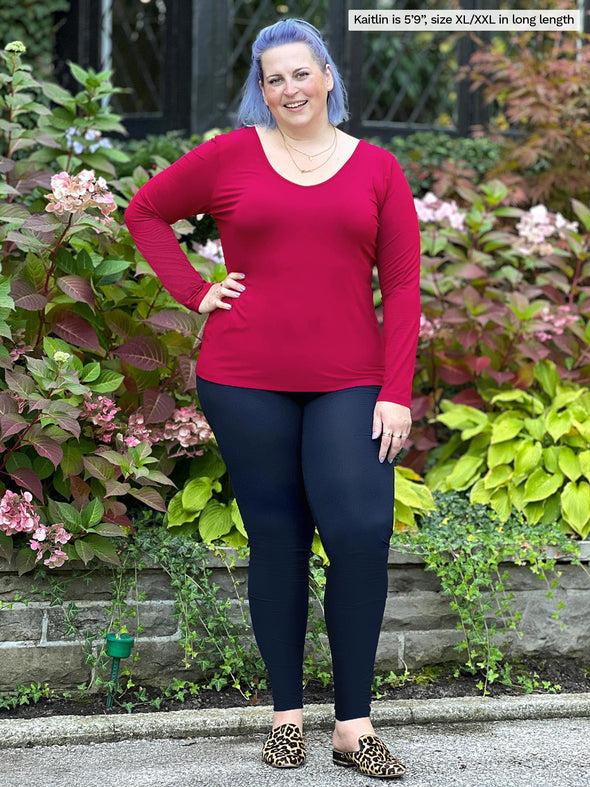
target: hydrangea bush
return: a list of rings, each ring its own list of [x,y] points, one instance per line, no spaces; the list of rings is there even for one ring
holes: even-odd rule
[[[118,212],[152,173],[138,166],[131,175],[117,180],[114,166],[127,157],[101,136],[104,131],[125,129],[98,101],[118,90],[110,85],[108,71],[100,74],[70,66],[82,89],[75,97],[53,84],[33,80],[19,47],[13,46],[1,53],[8,70],[0,76],[0,125],[8,138],[0,172],[0,238],[5,258],[0,279],[0,494],[8,495],[4,523],[0,531],[0,554],[27,572],[43,557],[44,566],[55,569],[68,559],[99,560],[119,564],[115,538],[134,530],[127,511],[129,500],[166,512],[165,525],[206,540],[238,545],[248,542],[229,479],[211,430],[196,402],[195,368],[205,316],[184,310],[170,297],[137,252]],[[226,273],[220,241],[191,242],[195,222],[180,221],[173,226],[192,263],[206,279],[222,280]],[[399,471],[400,500],[395,504],[399,521],[411,525],[416,511],[431,507],[431,495],[414,472],[407,468]],[[156,167],[170,163],[157,157]],[[18,505],[9,501],[19,491]],[[318,538],[314,549],[323,555]],[[18,511],[31,513],[24,521]]]

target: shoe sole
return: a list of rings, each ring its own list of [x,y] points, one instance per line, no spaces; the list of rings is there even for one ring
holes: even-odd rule
[[[357,764],[349,761],[342,761],[333,757],[333,764],[341,767],[350,768],[354,768],[360,773],[364,776],[368,776],[373,778],[388,779],[401,778],[405,775],[406,771],[402,773],[396,774],[386,774],[382,775],[376,774],[367,774],[363,772]]]

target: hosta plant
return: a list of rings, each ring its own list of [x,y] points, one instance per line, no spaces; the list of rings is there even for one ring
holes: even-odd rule
[[[554,364],[543,359],[534,366],[534,384],[528,389],[500,389],[491,385],[480,390],[484,405],[480,408],[444,401],[438,420],[454,433],[441,451],[436,464],[425,477],[430,488],[444,491],[469,489],[471,502],[488,504],[506,522],[514,509],[522,514],[530,525],[556,523],[572,534],[585,539],[590,531],[590,388],[561,379]]]
[[[168,527],[184,534],[196,533],[199,538],[207,542],[213,542],[219,539],[229,546],[237,547],[247,544],[247,535],[239,509],[227,480],[226,469],[215,443],[211,440],[204,455],[193,460],[189,482],[171,498],[165,520]],[[422,479],[410,468],[397,466],[395,470],[395,492],[394,523],[397,530],[415,530],[416,517],[432,510],[434,504],[430,490],[422,483]],[[311,548],[327,562],[327,558],[317,531]]]

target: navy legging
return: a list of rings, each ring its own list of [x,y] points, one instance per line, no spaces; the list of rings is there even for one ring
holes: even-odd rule
[[[393,527],[394,465],[378,462],[380,439],[371,440],[374,407],[380,387],[372,384],[328,392],[285,392],[232,386],[207,381],[197,376],[197,391],[202,410],[213,431],[224,459],[249,539],[248,595],[254,634],[269,675],[275,712],[303,707],[302,666],[307,622],[311,544],[316,525],[330,562],[327,572],[324,607],[332,658],[336,720],[342,720],[369,716],[374,663],[387,592],[388,549]]]

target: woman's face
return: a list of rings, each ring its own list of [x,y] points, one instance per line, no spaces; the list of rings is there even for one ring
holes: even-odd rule
[[[319,119],[327,119],[327,97],[334,84],[331,70],[328,64],[323,70],[314,58],[308,46],[303,43],[291,43],[266,50],[261,57],[263,80],[260,84],[265,103],[279,125],[297,127]]]

